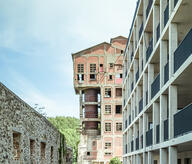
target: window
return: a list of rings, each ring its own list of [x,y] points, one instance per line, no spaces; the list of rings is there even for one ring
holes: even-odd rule
[[[30,155],[31,161],[33,161],[35,157],[35,141],[34,140],[30,140]]]
[[[50,156],[51,160],[51,163],[53,163],[54,156],[53,151],[53,146],[51,146],[51,152]]]
[[[111,88],[105,88],[105,97],[111,97]]]
[[[84,73],[84,64],[78,64],[78,73]]]
[[[118,78],[122,78],[122,74],[116,74],[115,77]]]
[[[105,114],[111,114],[111,105],[105,105]]]
[[[90,156],[90,152],[87,152],[87,156]]]
[[[105,130],[106,132],[110,132],[111,130],[111,123],[105,123]]]
[[[122,131],[122,123],[116,123],[116,131]]]
[[[123,52],[125,51],[121,50],[121,54],[125,53]]]
[[[96,146],[96,141],[93,141],[92,144],[92,146]]]
[[[116,97],[121,97],[122,95],[122,88],[116,88]]]
[[[90,73],[96,73],[96,64],[90,64]]]
[[[78,74],[77,77],[78,81],[84,81],[84,74]]]
[[[112,75],[109,75],[109,80],[112,80]]]
[[[111,152],[105,152],[105,156],[106,155],[110,156],[111,154]]]
[[[96,80],[96,74],[90,74],[90,80]]]
[[[122,105],[116,105],[116,109],[115,113],[118,114],[122,114]]]
[[[41,160],[44,160],[45,158],[45,152],[46,144],[43,142],[42,141],[40,145],[41,155]]]
[[[20,148],[20,144],[21,134],[19,133],[14,132],[13,135],[13,146],[14,156],[14,160],[20,160],[21,152]]]
[[[112,68],[113,68],[113,63],[109,63],[109,67]]]
[[[122,74],[120,74],[120,78],[122,78]]]
[[[100,64],[100,67],[103,67],[103,64]]]
[[[106,142],[105,145],[105,149],[107,149],[111,148],[111,142]]]

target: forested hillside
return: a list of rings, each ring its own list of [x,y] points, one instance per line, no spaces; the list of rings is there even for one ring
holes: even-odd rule
[[[75,160],[77,157],[77,150],[80,137],[79,133],[77,132],[77,128],[79,128],[79,119],[78,119],[74,117],[68,117],[61,116],[57,117],[54,118],[50,117],[47,119],[62,133],[63,133],[66,139],[67,145],[68,145],[73,148],[74,158]]]

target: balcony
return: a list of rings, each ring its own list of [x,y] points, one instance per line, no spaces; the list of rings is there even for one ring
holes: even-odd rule
[[[146,146],[151,146],[152,144],[153,132],[152,134],[153,129],[151,129],[147,131],[146,134]]]
[[[160,37],[160,23],[159,23],[156,29],[156,40],[158,43],[158,41]]]
[[[160,141],[160,126],[158,124],[156,127],[156,143],[158,144]]]
[[[139,77],[139,68],[136,74],[136,83],[138,81]]]
[[[139,30],[139,40],[143,31],[143,21],[142,23]]]
[[[133,152],[134,148],[134,141],[132,139],[131,144],[131,152]]]
[[[164,11],[164,27],[165,27],[168,21],[169,17],[169,5],[168,3]]]
[[[164,67],[164,84],[166,84],[166,83],[169,79],[169,60],[166,65]]]
[[[184,135],[188,133],[192,132],[192,125],[191,127],[192,123],[192,104],[187,105],[189,106],[184,107],[181,111],[177,112],[174,116],[174,137],[181,136],[179,135]]]
[[[147,62],[153,50],[153,38],[152,38],[149,43],[149,45],[146,52],[146,62]]]
[[[136,150],[139,150],[139,137],[137,137],[136,140]]]
[[[155,79],[151,85],[151,98],[152,98],[157,94],[160,89],[160,74],[159,72]]]
[[[149,1],[146,11],[146,19],[147,19],[152,5],[153,1],[154,0],[149,0]]]
[[[191,47],[192,40],[192,29],[191,29],[180,44],[179,45],[175,52],[174,53],[174,72],[176,72],[180,67],[187,59],[190,55],[191,57],[192,51],[192,45]]]
[[[167,118],[164,122],[164,141],[167,141],[169,136],[168,133],[169,135],[169,129],[168,125],[169,127],[168,123],[168,119]]]
[[[141,98],[139,102],[139,114],[143,109],[143,98]]]

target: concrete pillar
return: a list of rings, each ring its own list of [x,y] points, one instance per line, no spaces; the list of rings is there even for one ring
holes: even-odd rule
[[[141,98],[141,86],[138,85],[137,88],[136,101],[137,110],[137,114],[139,114],[139,102]]]
[[[159,111],[160,113],[159,108],[159,103],[155,102],[153,104],[153,144],[157,143],[156,142],[156,127],[159,123],[159,117],[160,119],[159,115]]]
[[[148,90],[148,78],[147,73],[144,73],[143,76],[143,109],[147,104],[149,102],[146,102],[146,93]]]
[[[175,138],[174,137],[174,114],[177,113],[177,86],[175,85],[170,85],[169,88],[169,139]]]
[[[159,22],[159,6],[158,5],[154,5],[153,8],[153,46],[155,46],[157,39],[157,35],[156,37],[157,31],[156,33],[157,26]]]
[[[135,83],[133,84],[136,84],[136,74],[139,68],[139,63],[138,59],[135,59],[134,64],[134,75]]]
[[[143,164],[148,164],[148,158],[147,153],[144,152],[143,155]]]
[[[169,79],[170,79],[174,72],[174,53],[178,45],[178,35],[177,24],[175,23],[171,23],[169,27]]]
[[[141,140],[141,136],[143,133],[143,120],[140,116],[139,121],[139,147],[140,149],[142,145]]]
[[[153,154],[150,150],[148,153],[148,164],[153,164]]]
[[[137,154],[136,157],[136,164],[141,164],[141,158],[139,154]]]
[[[163,31],[164,27],[164,11],[166,7],[167,3],[166,4],[165,0],[160,0],[160,33]]]
[[[139,49],[139,75],[141,75],[142,71],[142,67],[143,53],[143,46],[140,42]]]
[[[160,98],[160,142],[163,142],[164,140],[164,120],[167,119],[167,102],[168,104],[167,99],[167,95],[161,95]]]
[[[148,129],[148,115],[145,113],[144,112],[143,119],[143,148],[147,147],[146,146],[146,132]]]
[[[160,152],[160,164],[168,164],[167,161],[168,163],[168,159],[167,150],[166,149],[162,149],[161,147]]]
[[[145,26],[146,20],[146,10],[147,6],[148,2],[147,4],[148,1],[144,0],[143,3],[143,22]]]
[[[177,148],[175,147],[170,146],[169,149],[169,164],[177,164]]]
[[[167,51],[168,46],[168,42],[163,40],[161,40],[160,45],[160,87],[161,89],[164,85],[164,67],[167,63],[167,55],[168,49]]]
[[[151,85],[154,79],[154,64],[149,64],[148,67],[148,99],[150,102],[151,98]]]

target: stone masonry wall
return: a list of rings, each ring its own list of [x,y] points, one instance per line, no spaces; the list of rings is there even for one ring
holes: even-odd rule
[[[53,127],[51,123],[49,123],[47,119],[39,114],[32,108],[24,102],[2,84],[0,82],[0,164],[18,164],[16,163],[23,164],[50,164],[65,163],[64,159],[65,147],[64,139],[55,127]]]

